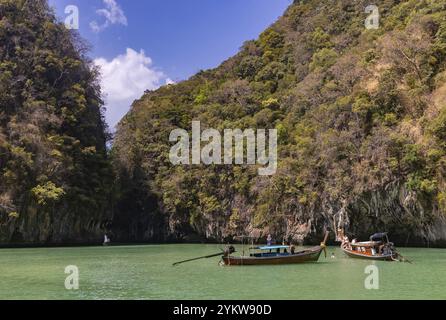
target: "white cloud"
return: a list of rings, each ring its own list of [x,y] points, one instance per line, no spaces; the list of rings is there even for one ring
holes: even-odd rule
[[[161,86],[172,82],[164,73],[153,68],[151,58],[145,55],[144,51],[137,52],[131,48],[127,48],[126,54],[120,55],[109,61],[103,58],[94,59],[94,63],[101,69],[101,85],[106,107],[106,120],[112,130],[120,120],[128,111],[133,101],[141,97],[146,90],[154,90]]]
[[[128,25],[127,17],[125,16],[124,12],[121,8],[116,2],[115,0],[103,0],[105,8],[97,10],[96,13],[100,16],[104,17],[106,21],[102,24],[100,24],[96,21],[91,21],[90,26],[93,32],[98,33],[102,31],[111,25],[116,24],[120,24],[126,26]]]

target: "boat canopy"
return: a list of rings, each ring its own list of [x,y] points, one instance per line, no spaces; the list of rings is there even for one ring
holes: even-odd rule
[[[273,245],[271,246],[261,246],[252,248],[252,249],[263,250],[273,250],[282,249],[286,249],[290,248],[290,246],[282,245]]]
[[[387,238],[388,233],[387,232],[384,232],[380,233],[376,233],[370,236],[370,241],[376,241],[383,240],[386,236]]]

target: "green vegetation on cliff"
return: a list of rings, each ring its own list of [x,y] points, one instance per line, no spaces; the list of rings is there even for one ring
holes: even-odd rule
[[[45,0],[0,0],[0,242],[54,243],[99,241],[105,230],[112,227],[114,241],[175,240],[196,236],[218,239],[249,233],[256,235],[269,232],[296,240],[309,239],[326,227],[333,229],[343,226],[360,237],[381,230],[389,231],[398,242],[417,242],[446,241],[446,0],[376,0],[381,15],[379,28],[368,30],[365,26],[367,1],[340,0],[336,1],[308,0],[294,2],[281,18],[255,40],[246,42],[238,54],[212,70],[203,71],[186,81],[146,93],[120,123],[114,142],[111,165],[106,151],[107,129],[102,118],[102,104],[97,71],[86,56],[86,47],[76,34],[55,19]],[[258,176],[256,166],[171,166],[169,133],[178,127],[190,131],[192,120],[200,120],[202,129],[277,129],[279,138],[279,166],[275,176]]]
[[[384,229],[405,240],[425,241],[445,239],[446,193],[445,177],[446,171],[446,0],[386,0],[374,1],[381,13],[380,28],[368,31],[364,26],[366,1],[341,0],[337,1],[308,0],[296,1],[277,22],[260,35],[257,40],[246,42],[238,54],[215,69],[201,72],[186,81],[147,93],[133,105],[132,110],[120,123],[113,149],[114,165],[118,174],[119,200],[114,223],[117,234],[130,239],[180,239],[191,234],[221,239],[233,235],[266,231],[300,240],[328,226],[333,229],[344,224],[359,236]],[[190,130],[191,120],[200,120],[203,128],[210,127],[222,130],[228,128],[276,128],[279,132],[279,170],[273,177],[257,177],[256,168],[247,166],[172,166],[169,162],[169,133],[178,127]],[[28,158],[17,150],[24,163]]]
[[[54,242],[87,241],[94,239],[101,239],[103,223],[107,217],[108,200],[113,179],[111,169],[106,156],[106,129],[102,116],[102,105],[96,72],[85,55],[86,48],[76,34],[66,29],[64,25],[57,21],[44,0],[0,0],[0,242],[32,242],[39,243]]]

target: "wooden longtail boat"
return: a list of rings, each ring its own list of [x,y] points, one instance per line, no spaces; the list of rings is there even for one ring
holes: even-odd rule
[[[351,241],[342,232],[337,236],[342,240],[341,248],[344,253],[348,256],[354,258],[373,260],[390,261],[400,261],[401,257],[394,247],[393,243],[389,241],[387,233],[379,233],[375,234],[370,237],[370,241],[365,242],[361,242]]]
[[[247,255],[235,256],[237,255],[232,255],[235,251],[233,247],[227,248],[222,259],[224,265],[232,266],[255,265],[293,264],[311,262],[316,262],[318,261],[322,251],[324,251],[326,256],[326,246],[325,244],[328,238],[328,232],[327,232],[323,241],[320,245],[300,251],[294,252],[290,246],[264,246],[249,248],[252,250],[256,250],[257,252]]]

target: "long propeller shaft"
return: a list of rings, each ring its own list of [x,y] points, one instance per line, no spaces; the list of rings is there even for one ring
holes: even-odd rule
[[[224,253],[220,252],[215,254],[199,257],[194,258],[181,261],[173,263],[173,267],[174,266],[188,262],[195,261],[197,260],[210,258],[223,255],[223,254]]]

